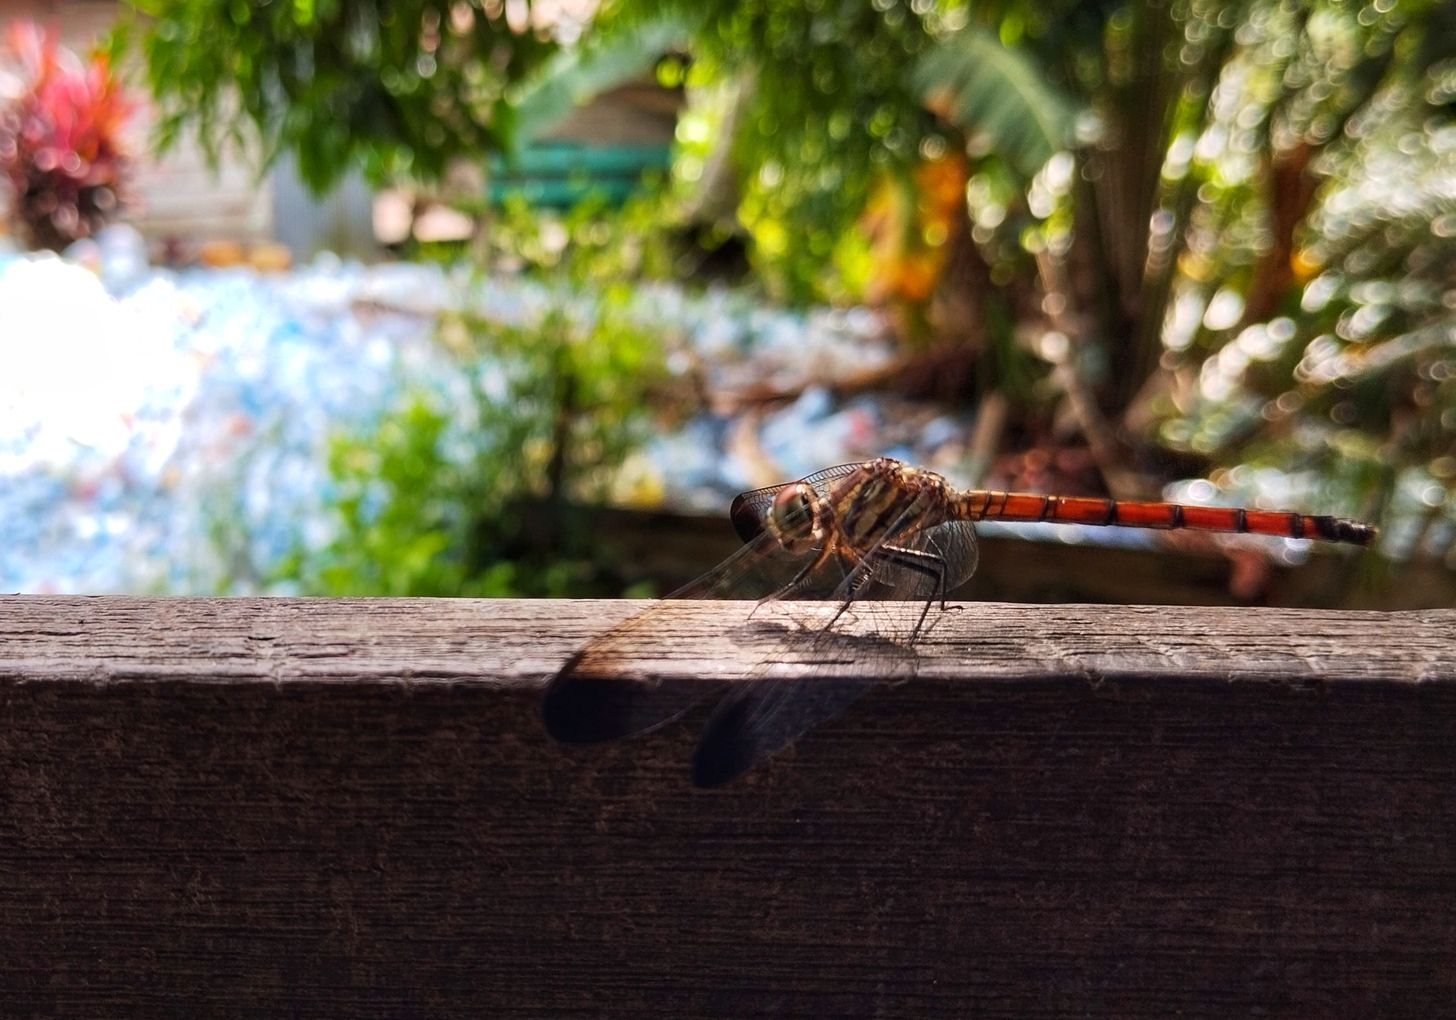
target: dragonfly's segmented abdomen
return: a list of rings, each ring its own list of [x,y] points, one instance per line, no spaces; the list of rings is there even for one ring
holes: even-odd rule
[[[1378,532],[1373,525],[1339,518],[1278,511],[1184,505],[1174,503],[1126,501],[1086,497],[1070,497],[977,490],[962,495],[959,509],[970,519],[1017,521],[1039,521],[1161,529],[1189,529],[1325,540],[1367,545]]]

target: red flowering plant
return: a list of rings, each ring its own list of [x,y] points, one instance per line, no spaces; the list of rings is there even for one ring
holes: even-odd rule
[[[0,177],[7,185],[10,214],[36,246],[58,250],[95,232],[122,209],[130,168],[121,133],[136,104],[124,94],[105,54],[97,52],[85,60],[59,45],[56,35],[30,22],[16,22],[6,34],[4,60],[14,69],[19,88],[0,104]]]

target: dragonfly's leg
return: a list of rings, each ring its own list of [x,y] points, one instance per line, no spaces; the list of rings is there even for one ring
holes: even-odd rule
[[[839,600],[840,604],[834,615],[825,626],[825,630],[831,627],[849,610],[859,590],[872,581],[872,573],[861,566],[856,566],[846,578],[841,586],[846,592],[845,596]]]
[[[942,557],[934,553],[885,544],[876,552],[875,557],[905,569],[920,573],[932,579],[935,585],[923,605],[920,617],[911,633],[912,640],[919,634],[931,605],[938,600],[943,612],[946,608],[946,564]]]
[[[786,584],[772,593],[759,600],[759,605],[782,599],[788,596],[803,584],[815,571],[819,569],[828,558],[833,548],[831,544],[826,543],[814,557]]]
[[[869,572],[863,572],[850,581],[847,597],[841,599],[837,610],[825,626],[825,630],[832,628],[849,609],[854,600],[855,593],[869,580]]]
[[[839,589],[845,594],[835,614],[826,627],[832,627],[850,607],[858,590],[874,579],[875,568],[882,564],[888,563],[925,575],[933,580],[932,591],[923,604],[921,614],[910,636],[912,641],[918,636],[931,605],[938,599],[941,603],[942,609],[946,609],[946,565],[942,557],[934,553],[886,544],[877,548],[862,558]]]

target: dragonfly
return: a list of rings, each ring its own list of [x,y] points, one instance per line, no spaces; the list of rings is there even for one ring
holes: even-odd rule
[[[693,781],[702,788],[722,785],[836,715],[875,684],[914,674],[914,643],[924,634],[931,607],[949,608],[946,595],[971,578],[978,560],[976,521],[1036,522],[1249,534],[1367,545],[1377,536],[1376,526],[1352,520],[1292,512],[956,488],[941,475],[888,457],[830,467],[792,482],[741,493],[732,503],[729,517],[743,545],[715,568],[586,644],[551,678],[540,708],[547,733],[564,744],[594,744],[646,733],[671,723],[714,694],[720,696],[700,735],[693,757]],[[661,649],[687,599],[753,600],[757,607],[798,605],[801,615],[763,624],[781,634],[773,651],[745,676],[710,684],[681,682],[696,670],[690,662],[678,678],[640,661],[645,647]],[[846,615],[872,617],[870,628],[838,629]],[[873,608],[887,602],[901,603],[898,614]]]

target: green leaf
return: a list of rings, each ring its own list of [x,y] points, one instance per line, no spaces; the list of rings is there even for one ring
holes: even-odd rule
[[[691,20],[678,16],[665,16],[608,33],[590,45],[558,53],[523,83],[517,99],[512,103],[516,145],[525,145],[547,133],[576,107],[609,89],[641,76],[667,51],[684,40],[691,30]]]
[[[1035,174],[1053,154],[1071,145],[1077,108],[1073,102],[1046,81],[1031,58],[1002,44],[995,34],[978,26],[969,26],[931,48],[913,67],[911,82],[926,104],[969,137],[986,136],[1000,156],[1027,178]]]

